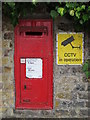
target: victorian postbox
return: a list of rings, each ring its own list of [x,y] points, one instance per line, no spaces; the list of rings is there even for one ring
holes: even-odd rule
[[[15,108],[18,109],[52,109],[53,107],[53,47],[52,24],[52,20],[50,19],[45,19],[41,20],[37,19],[31,20],[32,19],[28,20],[19,20],[19,24],[15,27],[15,34],[14,61],[14,67],[15,85],[15,91],[16,89],[15,96]]]

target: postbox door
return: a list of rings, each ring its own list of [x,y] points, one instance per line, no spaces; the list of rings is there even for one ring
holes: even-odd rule
[[[26,103],[33,104],[47,104],[48,100],[48,86],[47,82],[48,80],[47,76],[48,68],[48,60],[44,58],[24,58],[24,62],[21,62],[21,84],[20,82],[21,86],[21,103],[28,104]],[[32,65],[33,63],[31,63],[28,65],[27,60],[28,60],[32,62],[34,59],[34,66]],[[29,68],[26,67],[29,67],[30,70],[28,72],[27,69]],[[36,63],[35,61],[36,59]],[[30,66],[31,64],[31,68]],[[31,72],[33,73],[30,73]]]

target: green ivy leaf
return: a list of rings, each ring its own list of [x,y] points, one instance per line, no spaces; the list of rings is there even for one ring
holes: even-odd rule
[[[35,6],[36,3],[36,0],[32,0],[32,2]]]
[[[84,62],[86,63],[83,65],[83,69],[84,73],[86,71],[88,71],[88,62]]]
[[[78,19],[80,19],[80,12],[76,11],[75,14]]]
[[[81,7],[77,7],[77,11],[80,12],[81,11]]]
[[[79,23],[82,24],[85,22],[82,20],[80,20]]]
[[[70,10],[69,14],[72,16],[74,16],[74,10]]]
[[[83,6],[77,7],[77,11],[79,12],[85,10],[85,5],[81,5]]]
[[[67,9],[68,8],[70,7],[70,3],[67,2],[66,5]]]
[[[90,6],[88,6],[88,11],[90,11]]]
[[[89,78],[90,76],[90,71],[86,71],[85,73],[87,78]]]
[[[7,2],[8,5],[12,8],[16,7],[15,6],[15,2]]]
[[[84,21],[84,22],[88,21],[89,17],[87,14],[84,14],[82,17]]]
[[[58,15],[58,14],[55,10],[51,10],[50,14],[54,20]]]
[[[60,7],[59,7],[57,11],[58,11],[58,12],[62,17],[64,14],[64,8]]]
[[[67,8],[73,9],[78,6],[78,3],[73,2],[75,3],[71,3],[67,2],[66,5]]]
[[[81,8],[83,10],[85,10],[85,5],[82,5]]]

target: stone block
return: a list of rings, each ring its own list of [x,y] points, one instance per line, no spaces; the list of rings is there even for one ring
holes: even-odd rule
[[[88,93],[86,92],[79,92],[78,95],[80,99],[87,99],[88,101]]]
[[[87,79],[90,84],[90,78]]]
[[[90,83],[88,83],[88,91],[90,91]]]
[[[2,90],[2,98],[3,100],[7,100],[7,101],[13,98],[14,98],[14,92],[12,91],[5,92],[7,91],[3,92]]]
[[[9,57],[3,57],[2,60],[2,64],[3,66],[8,64],[9,60]]]
[[[74,76],[63,76],[58,79],[58,82],[55,83],[56,87],[55,85],[56,91],[56,93],[62,92],[71,93],[69,92],[73,91],[74,87],[75,89],[76,83],[76,82],[78,78]]]
[[[0,47],[0,58],[2,55],[2,49]]]
[[[6,48],[4,49],[9,48],[9,42],[11,41],[7,41],[3,40],[2,43],[2,48]]]
[[[0,73],[0,82],[2,82],[2,73]]]
[[[2,107],[0,107],[0,113],[2,113]]]
[[[3,85],[1,81],[0,84],[0,91],[3,87]]]
[[[8,108],[4,107],[0,107],[0,111],[1,113],[5,113],[6,112]]]
[[[7,40],[12,40],[13,38],[13,34],[14,36],[13,32],[9,31],[6,31],[4,34],[4,38],[5,40],[9,39]]]
[[[11,73],[12,68],[10,67],[4,67],[3,69],[3,73]]]
[[[90,118],[90,108],[88,108],[88,115]]]
[[[87,116],[88,118],[88,109],[81,109],[79,115],[82,117],[86,117]]]
[[[0,73],[2,73],[2,67],[0,65]]]
[[[77,114],[75,110],[76,109],[70,109],[70,110],[71,117],[75,118],[73,117],[77,116]]]
[[[0,48],[2,48],[2,41],[0,39]]]
[[[90,101],[89,101],[87,102],[86,103],[86,107],[90,108]]]
[[[68,110],[64,109],[56,109],[56,114],[58,114],[62,116],[69,116],[70,114]]]
[[[58,107],[59,107],[59,101],[56,100],[55,104],[55,108]]]
[[[88,99],[90,102],[90,92],[88,92]]]
[[[0,107],[3,107],[2,97],[2,93],[0,91]]]
[[[85,91],[85,84],[81,83],[83,84],[78,83],[80,84],[76,84],[75,90],[84,91]]]
[[[3,106],[6,107],[10,108],[14,108],[14,98],[9,98],[11,99],[6,100],[8,99],[3,100]]]
[[[42,109],[41,114],[43,116],[50,116],[52,114],[51,110],[49,110],[43,111]]]
[[[0,66],[2,66],[2,57],[0,55]]]
[[[5,56],[9,56],[13,54],[12,51],[13,53],[12,49],[5,49],[3,52],[4,57]]]
[[[12,90],[13,91],[14,90],[14,86],[13,82],[5,82],[7,83],[3,83],[3,91],[11,91]]]
[[[2,113],[0,113],[0,119],[2,119]]]
[[[14,109],[10,108],[6,110],[8,111],[5,112],[5,116],[8,117],[12,117],[13,115],[13,110]]]
[[[57,93],[56,96],[57,98],[64,99],[71,99],[71,93],[63,92],[61,93]]]
[[[60,103],[59,108],[64,108],[62,109],[67,108],[68,109],[69,108],[73,108],[73,101],[69,100],[60,100]]]
[[[0,91],[1,100],[0,98],[1,101],[2,99],[2,91]]]
[[[83,101],[73,101],[73,102],[72,106],[78,108],[84,108],[85,106],[85,102]]]
[[[11,40],[10,43],[9,47],[12,48],[13,46],[13,42]]]
[[[10,82],[8,83],[15,81],[13,79],[13,75],[12,74],[4,73],[2,75],[2,81],[5,83]]]

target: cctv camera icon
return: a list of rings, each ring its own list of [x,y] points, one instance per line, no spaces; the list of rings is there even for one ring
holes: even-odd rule
[[[72,48],[77,48],[81,49],[81,46],[77,47],[73,46],[71,42],[74,41],[74,37],[72,36],[68,38],[61,43],[61,45],[65,46],[69,44],[70,44]]]

